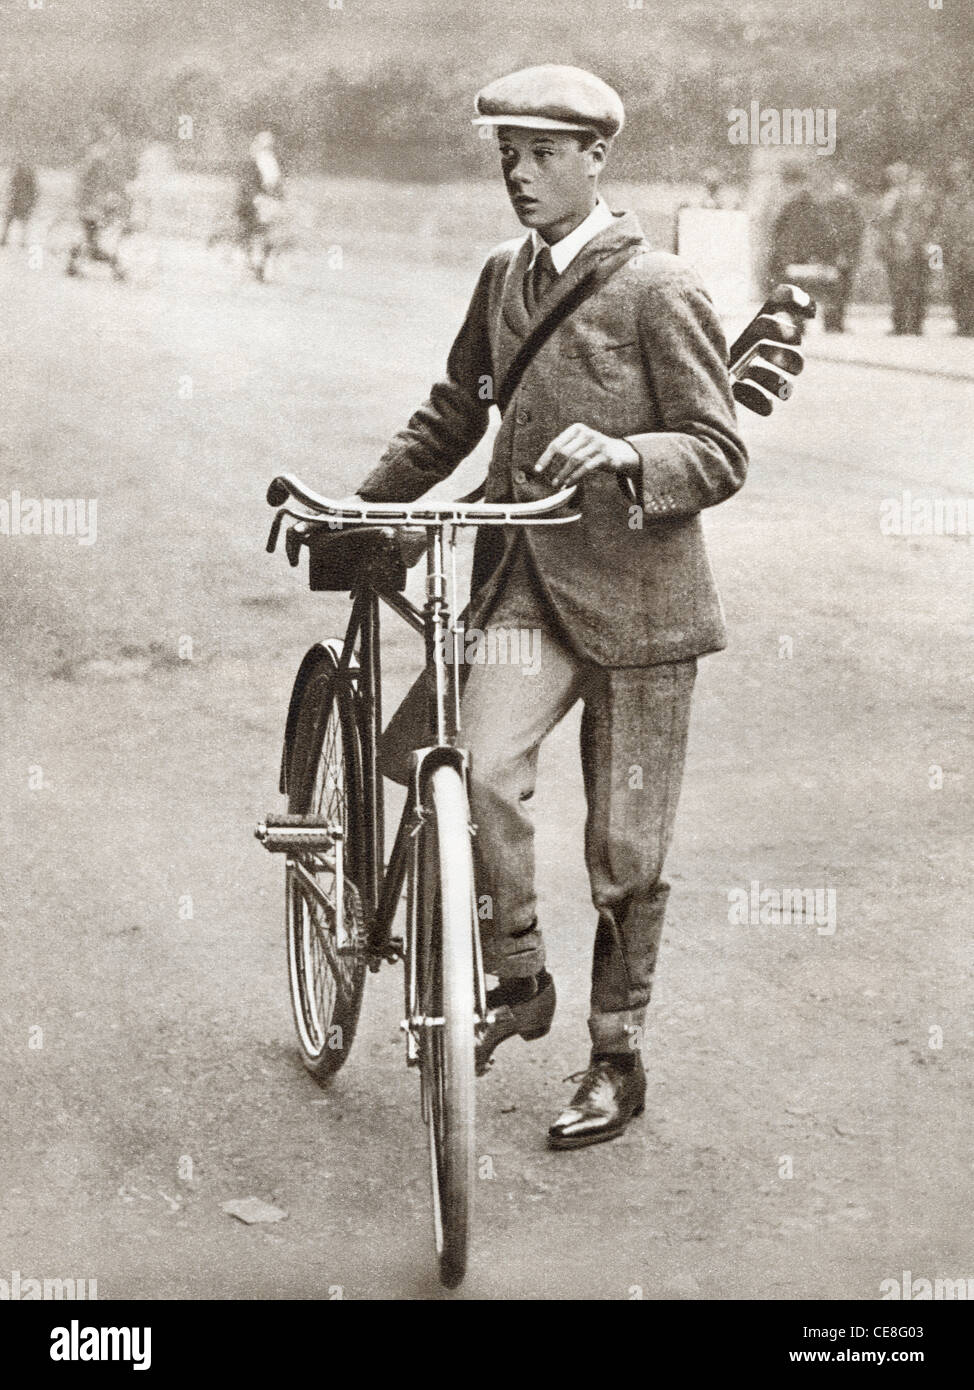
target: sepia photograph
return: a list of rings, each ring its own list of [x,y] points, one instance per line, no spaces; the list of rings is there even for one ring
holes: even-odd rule
[[[0,898],[0,1301],[45,1305],[38,1363],[97,1362],[174,1372],[181,1354],[164,1314],[232,1304],[319,1301],[665,1302],[690,1337],[718,1336],[722,1305],[762,1305],[789,1321],[774,1364],[931,1362],[923,1305],[974,1299],[974,921],[970,906],[974,805],[974,9],[961,0],[0,0],[0,703],[4,875]]]

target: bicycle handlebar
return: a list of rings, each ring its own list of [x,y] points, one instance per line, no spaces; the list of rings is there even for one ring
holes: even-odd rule
[[[560,525],[579,520],[579,513],[554,514],[574,497],[578,487],[573,485],[547,497],[520,504],[457,501],[416,503],[364,502],[352,506],[315,492],[292,474],[276,475],[267,489],[267,503],[280,510],[272,528],[267,548],[273,551],[285,513],[300,523],[325,523],[334,528],[415,526],[431,528],[445,525],[508,526]],[[729,370],[734,398],[763,416],[771,413],[775,399],[788,399],[792,386],[786,377],[799,374],[805,361],[799,347],[805,320],[815,317],[816,302],[799,286],[779,284],[731,348]],[[292,498],[307,510],[298,513],[285,506]]]
[[[577,492],[575,484],[549,496],[524,503],[500,503],[451,501],[410,503],[368,502],[352,505],[316,493],[292,474],[274,477],[267,491],[267,501],[271,506],[282,507],[291,498],[308,510],[301,520],[323,520],[344,528],[350,526],[405,526],[430,527],[444,525],[544,525],[565,524],[579,519],[577,512],[556,517],[552,514],[569,502]]]

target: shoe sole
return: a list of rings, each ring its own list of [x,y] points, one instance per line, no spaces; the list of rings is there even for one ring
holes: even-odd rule
[[[516,1030],[497,1040],[491,1050],[482,1060],[478,1060],[475,1068],[477,1077],[485,1075],[489,1071],[494,1052],[505,1042],[514,1037],[519,1037],[526,1041],[537,1040],[548,1035],[551,1030],[551,1024],[542,1027],[538,1027],[523,1031]]]
[[[615,1127],[592,1134],[575,1137],[569,1136],[563,1137],[548,1135],[548,1147],[555,1150],[564,1150],[577,1149],[612,1140],[624,1134],[630,1122],[644,1113],[646,1104],[642,1103],[636,1108],[625,1122]]]

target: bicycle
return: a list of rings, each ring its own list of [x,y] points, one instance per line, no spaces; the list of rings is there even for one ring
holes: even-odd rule
[[[353,604],[344,641],[315,645],[305,656],[296,679],[286,724],[280,788],[288,797],[288,815],[265,818],[256,831],[266,849],[286,853],[286,929],[291,1000],[303,1063],[319,1083],[326,1084],[347,1058],[357,1025],[367,971],[404,961],[406,1064],[420,1069],[422,1117],[428,1128],[435,1244],[441,1281],[452,1289],[462,1280],[466,1268],[474,1162],[474,1048],[489,1019],[479,938],[467,777],[468,759],[461,742],[459,669],[463,626],[450,620],[456,592],[456,539],[464,526],[555,526],[577,521],[578,513],[557,514],[575,493],[574,487],[527,504],[475,503],[364,504],[351,508],[315,493],[287,474],[272,481],[267,498],[278,510],[267,547],[275,549],[284,515],[298,520],[287,534],[288,557],[296,564],[301,545],[309,545],[312,589],[349,588]],[[424,637],[430,698],[429,741],[413,753],[409,790],[388,865],[383,869],[385,830],[383,789],[377,751],[382,727],[379,603],[385,603]],[[404,526],[426,529],[426,603],[421,611],[404,596],[405,570],[386,531]],[[404,882],[408,890],[404,936],[392,935]],[[303,504],[303,513],[282,505],[289,498]]]
[[[406,1062],[419,1070],[421,1113],[428,1130],[434,1237],[440,1280],[449,1289],[459,1285],[467,1267],[474,1166],[474,1047],[490,1022],[479,936],[468,787],[468,756],[462,745],[459,674],[463,636],[462,619],[456,623],[456,533],[467,526],[543,526],[572,524],[580,513],[566,511],[576,487],[524,504],[473,501],[345,504],[316,493],[292,475],[279,475],[268,487],[267,501],[277,509],[266,548],[275,551],[285,517],[293,518],[284,546],[293,567],[307,545],[311,589],[350,592],[352,607],[344,639],[314,645],[297,672],[286,721],[279,788],[289,798],[287,815],[265,817],[255,832],[267,850],[285,854],[285,917],[291,1002],[303,1062],[319,1084],[326,1084],[348,1057],[359,1018],[366,975],[387,963],[404,962]],[[424,637],[429,693],[429,740],[413,753],[407,798],[387,866],[384,862],[385,826],[382,778],[377,756],[382,724],[379,613],[383,602]],[[811,317],[815,307],[803,292],[780,286],[733,345],[731,373],[736,399],[762,415],[792,393],[789,378],[802,370],[798,317]],[[421,611],[403,595],[407,575],[393,533],[403,527],[426,529],[426,602]],[[404,935],[392,934],[403,884],[408,888]]]

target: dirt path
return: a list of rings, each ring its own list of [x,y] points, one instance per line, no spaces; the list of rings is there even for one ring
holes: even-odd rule
[[[280,731],[291,675],[305,646],[342,626],[344,602],[309,596],[283,560],[264,557],[266,479],[285,467],[347,492],[426,387],[462,309],[472,272],[403,263],[396,277],[355,256],[321,294],[165,279],[128,291],[0,265],[8,333],[0,436],[7,495],[98,498],[97,542],[2,536],[4,883],[0,1018],[7,1082],[0,1105],[0,1272],[97,1278],[102,1297],[431,1296],[429,1216],[414,1080],[401,1065],[399,974],[371,980],[357,1048],[331,1092],[320,1093],[296,1064],[285,988],[279,870],[250,838],[257,814],[274,806]],[[733,632],[729,651],[702,664],[681,814],[669,866],[674,890],[646,1056],[652,1082],[646,1116],[620,1142],[571,1156],[546,1153],[543,1132],[569,1090],[560,1080],[583,1063],[591,917],[581,859],[581,787],[573,719],[550,740],[538,800],[542,900],[561,1007],[549,1040],[503,1051],[480,1093],[479,1145],[493,1175],[479,1183],[476,1250],[461,1298],[877,1297],[883,1278],[974,1275],[970,1233],[971,965],[971,550],[968,538],[882,536],[882,498],[969,493],[970,385],[815,363],[786,411],[746,425],[754,456],[748,488],[707,520],[712,553]],[[731,889],[834,890],[835,930],[731,922]],[[222,1201],[254,1194],[289,1211],[277,1226],[245,1228],[221,1212]],[[390,692],[406,687],[411,648],[396,634],[387,659]],[[484,451],[454,479],[456,493],[475,482]]]

